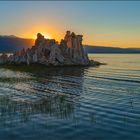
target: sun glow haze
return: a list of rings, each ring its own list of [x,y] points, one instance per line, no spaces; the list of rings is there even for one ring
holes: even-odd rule
[[[41,33],[44,37],[44,38],[48,39],[52,39],[52,38],[48,33],[38,32]],[[36,39],[37,37],[37,33],[35,34],[33,39]]]
[[[54,26],[49,26],[51,25],[42,22],[42,23],[37,24],[33,26],[30,26],[33,24],[27,24],[26,27],[23,28],[25,28],[24,33],[22,30],[18,31],[15,33],[16,35],[21,37],[23,38],[27,38],[36,39],[37,37],[37,33],[41,33],[46,39],[57,39],[55,40],[59,41],[64,37],[65,31],[58,30],[56,26],[55,28],[55,24]]]

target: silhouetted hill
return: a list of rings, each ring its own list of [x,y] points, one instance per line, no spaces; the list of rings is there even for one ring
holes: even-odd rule
[[[99,46],[95,46],[85,45],[85,49],[87,53],[140,53],[140,48],[123,48],[111,47]]]
[[[32,46],[34,44],[34,40],[32,39],[28,39],[20,38],[12,35],[10,36],[0,36],[0,52],[12,52],[23,49],[23,48],[27,48]]]

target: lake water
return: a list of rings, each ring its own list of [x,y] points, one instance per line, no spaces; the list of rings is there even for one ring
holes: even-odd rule
[[[90,140],[97,139],[95,140],[124,139],[128,140],[131,139],[140,139],[140,54],[94,54],[89,57],[91,58],[108,64],[97,67],[91,67],[87,68],[73,67],[51,69],[39,71],[38,73],[19,72],[1,68],[0,71],[0,139],[32,139],[65,140],[63,139],[72,140]]]

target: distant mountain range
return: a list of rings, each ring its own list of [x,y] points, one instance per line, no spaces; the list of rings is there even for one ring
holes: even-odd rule
[[[11,36],[0,36],[0,52],[12,52],[20,50],[24,48],[29,48],[34,45],[34,39],[26,39],[17,37],[13,35],[9,35]],[[125,48],[127,49],[122,48],[112,47],[98,46],[84,45],[85,47],[86,52],[89,53],[140,53],[140,48]]]
[[[13,35],[9,35],[11,36],[0,36],[0,52],[12,52],[20,50],[24,48],[28,48],[31,47],[34,43],[34,39],[26,39],[17,37]]]
[[[86,52],[89,53],[140,53],[140,48],[125,48],[111,47],[102,46],[98,46],[84,45],[85,47]]]

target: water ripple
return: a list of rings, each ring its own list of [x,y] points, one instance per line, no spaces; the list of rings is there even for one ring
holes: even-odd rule
[[[57,68],[40,71],[36,73],[32,73],[8,70],[9,69],[0,69],[0,122],[1,120],[0,129],[0,138],[3,139],[55,139],[73,139],[78,140],[91,139],[128,139],[140,139],[140,72],[140,66],[138,66],[140,60],[140,56],[124,55],[129,58],[126,60],[123,55],[113,55],[102,55],[94,55],[96,59],[100,61],[104,60],[104,62],[109,64],[104,66],[93,68],[95,67],[83,68],[79,67],[65,68]]]

